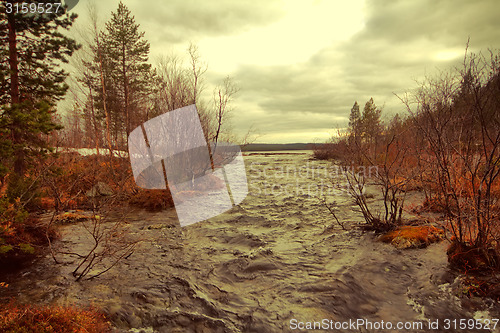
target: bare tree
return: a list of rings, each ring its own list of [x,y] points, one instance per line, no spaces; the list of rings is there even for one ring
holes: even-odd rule
[[[188,52],[190,56],[190,61],[192,72],[192,89],[193,95],[192,104],[197,104],[200,94],[203,89],[202,76],[207,70],[207,65],[202,63],[200,57],[199,53],[198,48],[195,44],[191,43],[188,49]]]
[[[82,222],[83,226],[91,240],[91,247],[82,253],[65,253],[78,257],[79,261],[72,273],[78,282],[84,277],[89,280],[95,278],[105,273],[111,269],[123,259],[129,257],[134,251],[137,241],[133,241],[128,237],[126,225],[121,218],[112,222],[106,215],[98,214],[95,209],[89,220]],[[100,209],[101,214],[104,209]]]
[[[227,123],[227,120],[231,111],[231,106],[230,104],[235,95],[238,91],[238,89],[229,76],[224,79],[223,83],[214,90],[214,94],[213,101],[214,99],[215,120],[216,126],[214,130],[213,136],[210,137],[211,141],[216,144],[218,142],[222,132],[223,124]]]
[[[420,133],[424,135],[430,154],[424,157],[427,163],[435,169],[437,177],[431,187],[442,202],[448,226],[455,238],[455,242],[465,249],[479,249],[489,265],[498,265],[498,248],[493,252],[494,244],[498,244],[499,236],[498,224],[500,211],[498,191],[500,168],[500,76],[499,57],[491,52],[489,59],[480,53],[474,54],[467,51],[462,68],[453,73],[446,73],[437,78],[428,78],[413,95],[402,99],[411,114]]]
[[[371,99],[365,106],[362,118],[358,117],[359,108],[355,107],[351,110],[352,116],[351,125],[347,133],[339,133],[339,142],[332,144],[330,149],[342,149],[342,153],[333,154],[338,158],[346,180],[346,190],[355,201],[369,227],[380,231],[394,228],[401,223],[406,193],[406,186],[413,176],[408,171],[406,158],[409,154],[409,146],[406,138],[407,130],[401,126],[401,121],[395,121],[384,128],[380,122],[380,112]],[[383,210],[377,211],[367,202],[366,189],[369,185],[374,186],[381,191],[383,202]],[[325,151],[327,155],[333,155],[329,151]]]

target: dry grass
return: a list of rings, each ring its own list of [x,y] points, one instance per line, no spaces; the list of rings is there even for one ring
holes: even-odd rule
[[[70,332],[79,333],[104,333],[112,331],[110,324],[106,319],[103,314],[93,309],[78,309],[73,307],[45,306],[40,307],[28,305],[23,306],[11,304],[0,308],[0,331],[7,333],[64,333]]]

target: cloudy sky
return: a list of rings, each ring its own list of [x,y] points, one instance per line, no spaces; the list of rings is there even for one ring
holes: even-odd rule
[[[232,121],[233,130],[242,137],[252,125],[258,135],[257,142],[280,143],[324,141],[342,127],[346,126],[349,113],[355,100],[362,106],[371,96],[386,114],[403,113],[402,105],[395,96],[415,87],[417,81],[425,76],[460,64],[469,36],[471,50],[475,51],[500,48],[500,0],[294,0],[213,0],[159,0],[155,1],[123,0],[124,4],[131,10],[151,44],[151,60],[153,65],[158,56],[170,54],[185,54],[190,41],[197,44],[202,58],[208,65],[205,96],[210,99],[212,87],[229,74],[240,88],[235,100]],[[103,22],[107,20],[111,11],[116,9],[118,1],[105,0],[95,2]],[[73,10],[80,15],[80,25],[85,22],[88,0],[81,0]]]

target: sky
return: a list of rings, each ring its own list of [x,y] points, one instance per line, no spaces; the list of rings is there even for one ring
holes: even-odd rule
[[[372,97],[386,119],[396,113],[405,114],[404,108],[397,96],[414,89],[423,78],[459,66],[463,60],[466,44],[470,38],[469,51],[477,52],[500,48],[500,1],[496,0],[293,0],[202,0],[124,0],[151,45],[150,61],[154,65],[160,56],[174,54],[186,57],[189,43],[198,45],[200,55],[208,67],[205,77],[204,99],[210,100],[214,86],[229,75],[239,88],[232,105],[231,128],[236,135],[242,137],[251,128],[254,142],[279,143],[312,142],[324,142],[347,124],[351,107],[356,100],[362,106]],[[119,1],[111,0],[95,1],[101,21],[106,21],[117,7]],[[89,0],[81,0],[73,11],[79,14],[75,29],[79,29],[86,21]]]

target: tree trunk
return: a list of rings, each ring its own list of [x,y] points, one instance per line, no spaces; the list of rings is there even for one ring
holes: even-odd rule
[[[8,32],[9,54],[10,82],[10,87],[11,107],[13,108],[20,103],[19,82],[18,57],[17,48],[16,25],[14,15],[7,15],[8,19]],[[16,148],[14,166],[14,172],[19,176],[23,176],[25,168],[24,153],[23,148]],[[23,125],[18,123],[17,117],[13,117],[14,121],[12,129],[12,136],[14,145],[20,144],[22,139],[18,130]],[[10,112],[19,112],[13,110]]]
[[[11,105],[16,104],[20,102],[19,85],[19,81],[17,49],[17,43],[15,22],[14,15],[8,15],[8,30],[9,52],[9,62],[11,81]]]
[[[125,45],[122,45],[122,68],[123,76],[124,98],[124,112],[126,120],[125,128],[126,130],[126,134],[127,138],[130,133],[131,129],[130,123],[131,123],[130,119],[129,108],[129,91],[127,74],[126,65],[126,54]]]
[[[113,155],[113,152],[110,129],[110,115],[108,111],[107,105],[105,80],[104,76],[103,61],[102,52],[98,35],[97,36],[97,48],[99,60],[99,67],[101,84],[102,88],[103,98],[103,108],[105,113],[106,131],[106,138],[108,146],[109,153],[110,159]]]

